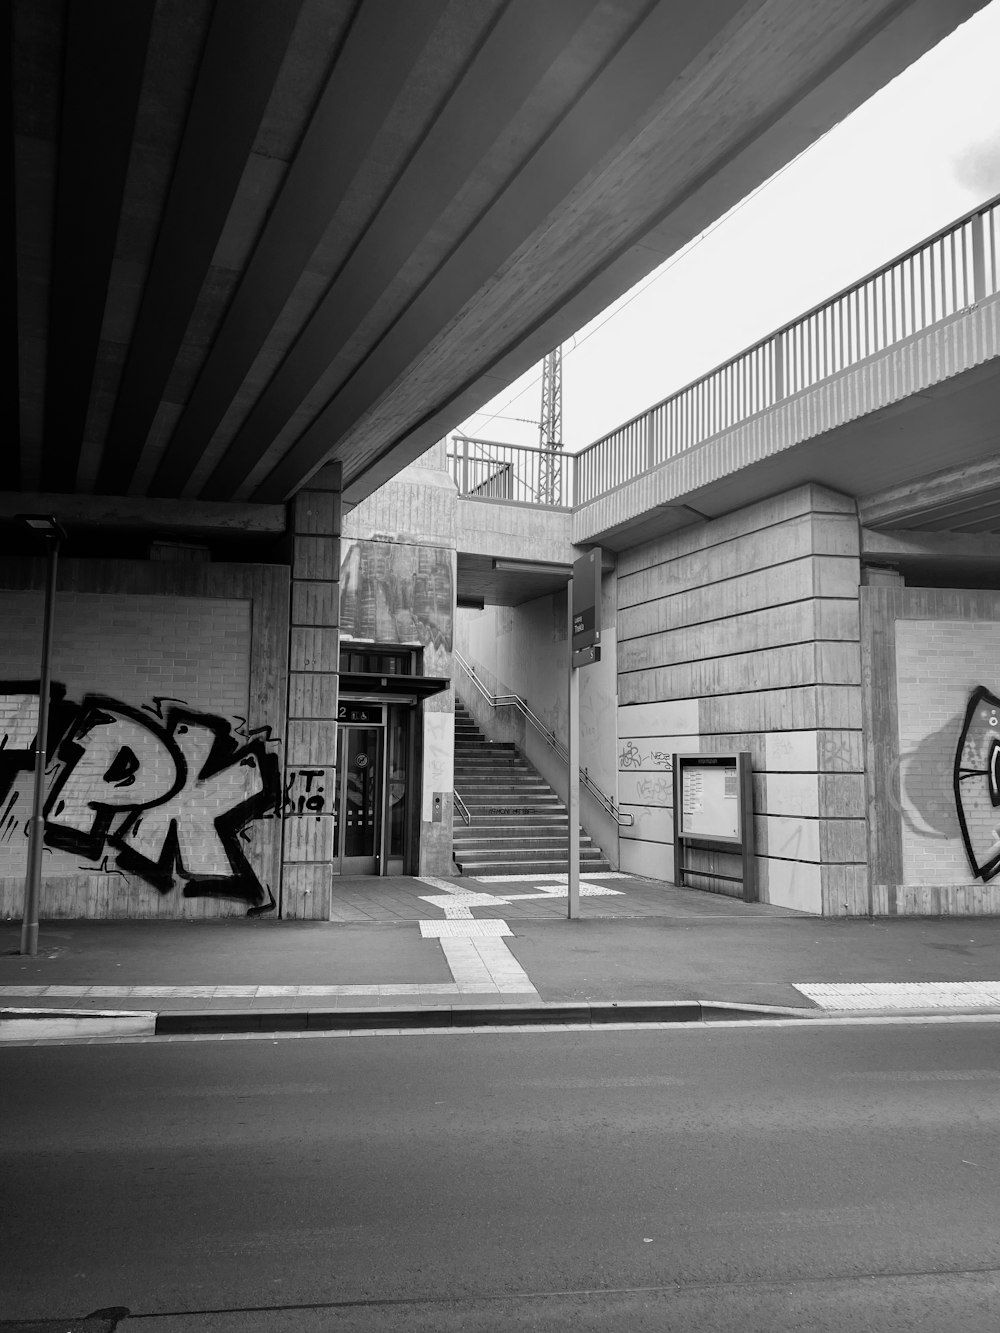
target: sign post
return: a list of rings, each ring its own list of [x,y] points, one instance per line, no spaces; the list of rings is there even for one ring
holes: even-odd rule
[[[568,873],[567,915],[569,919],[579,918],[580,887],[579,690],[578,668],[600,661],[602,550],[594,548],[574,562],[572,576],[568,590],[568,636],[569,642],[568,703]]]

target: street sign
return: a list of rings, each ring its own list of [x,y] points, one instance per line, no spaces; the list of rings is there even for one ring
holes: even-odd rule
[[[574,651],[572,657],[572,664],[573,668],[579,668],[583,666],[598,663],[601,659],[601,648],[597,644],[592,646],[578,651]]]
[[[601,633],[601,589],[602,553],[600,548],[594,548],[574,562],[572,584],[572,647],[574,654],[600,643]],[[584,665],[598,658],[590,659],[586,662],[576,663],[574,657],[574,665]]]

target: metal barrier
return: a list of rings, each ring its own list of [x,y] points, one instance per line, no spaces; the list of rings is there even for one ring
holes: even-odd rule
[[[574,507],[589,502],[666,461],[842,371],[949,318],[1000,290],[1000,196],[953,224],[589,446],[577,455]]]
[[[573,455],[560,451],[520,446],[456,435],[452,437],[448,453],[449,469],[461,496],[487,500],[498,500],[567,510],[573,493]]]
[[[449,456],[460,495],[576,509],[713,437],[971,307],[1000,290],[1000,200],[998,196],[574,455],[455,436]],[[557,461],[558,486],[548,495],[539,464],[544,451],[547,461]]]

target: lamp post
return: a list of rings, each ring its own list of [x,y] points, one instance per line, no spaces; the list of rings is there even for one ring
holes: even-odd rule
[[[44,606],[37,728],[35,742],[34,788],[29,831],[27,869],[25,883],[20,952],[24,955],[36,956],[38,944],[38,920],[44,828],[43,808],[50,695],[52,642],[57,565],[59,549],[65,533],[58,521],[50,515],[25,515],[18,516],[32,531],[43,534],[46,542],[47,566]]]

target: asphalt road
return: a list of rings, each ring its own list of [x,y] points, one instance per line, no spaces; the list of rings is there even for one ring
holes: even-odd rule
[[[680,1330],[878,1330],[992,1332],[1000,1325],[1000,1024],[960,1022],[606,1032],[337,1037],[19,1048],[0,1051],[0,1320],[69,1318],[103,1307],[129,1307],[119,1333],[353,1330],[613,1330],[620,1333]]]

